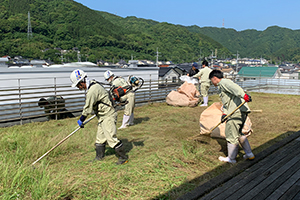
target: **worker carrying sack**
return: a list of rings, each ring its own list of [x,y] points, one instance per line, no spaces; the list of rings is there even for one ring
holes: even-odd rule
[[[193,107],[197,106],[199,102],[199,98],[197,96],[201,95],[200,94],[193,83],[184,82],[177,90],[178,91],[172,91],[167,95],[166,99],[166,103],[169,105],[176,106],[189,107]]]
[[[222,110],[222,106],[223,106],[221,102],[215,102],[201,113],[200,118],[200,134],[208,134],[212,128],[216,126],[220,121],[221,117],[223,113]],[[225,128],[226,122],[221,124],[211,132],[210,136],[213,137],[221,138],[225,138]],[[245,122],[242,132],[246,135],[250,135],[253,131],[251,128],[252,124],[250,119],[249,116],[248,116]]]

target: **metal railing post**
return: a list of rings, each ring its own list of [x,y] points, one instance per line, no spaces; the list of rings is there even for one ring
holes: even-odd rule
[[[152,82],[151,75],[150,73],[150,77],[149,90],[149,102],[153,101],[152,100],[151,94]]]
[[[280,78],[278,78],[277,91],[279,90]]]
[[[18,83],[19,97],[19,109],[20,121],[20,125],[24,124],[22,122],[22,117],[23,119],[22,114],[22,107],[21,94],[21,90],[20,79],[18,79]]]
[[[57,94],[56,81],[56,77],[54,77],[54,92],[55,98],[54,96],[55,102],[55,120],[59,119],[58,118],[58,114],[56,113],[58,113],[58,109],[57,102],[58,104],[57,99]]]

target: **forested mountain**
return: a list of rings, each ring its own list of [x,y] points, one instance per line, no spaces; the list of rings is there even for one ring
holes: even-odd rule
[[[300,30],[292,30],[275,26],[270,27],[263,31],[251,30],[247,30],[239,32],[233,29],[218,28],[208,27],[201,28],[197,26],[191,26],[186,28],[192,32],[204,34],[219,42],[226,47],[232,52],[236,54],[237,50],[241,57],[252,57],[257,58],[262,57],[270,59],[274,61],[293,61],[300,62]]]
[[[275,26],[270,27],[263,31],[252,30],[238,31],[231,29],[208,27],[201,28],[197,26],[181,26],[191,32],[196,33],[202,33],[201,37],[205,40],[201,41],[202,56],[209,56],[214,48],[210,45],[204,43],[216,44],[215,41],[218,42],[229,50],[231,54],[225,54],[219,50],[220,45],[214,45],[218,50],[218,57],[227,56],[234,57],[237,52],[241,57],[258,58],[262,57],[273,60],[274,62],[279,61],[291,61],[300,62],[300,30],[292,30]],[[140,19],[133,17],[122,18],[105,12],[101,12],[104,18],[119,26],[127,29],[128,30],[143,30],[144,32],[152,34],[154,27],[160,26],[160,23],[150,20]]]
[[[50,58],[56,62],[60,62],[60,54],[58,50],[53,49],[58,48],[69,50],[75,47],[79,49],[83,61],[87,57],[88,60],[94,62],[98,59],[109,60],[130,59],[132,55],[136,59],[148,59],[155,60],[157,48],[160,53],[159,60],[171,60],[175,62],[187,62],[196,61],[199,57],[200,49],[208,54],[212,50],[216,49],[226,55],[232,54],[219,43],[202,34],[188,31],[185,27],[169,24],[134,18],[123,18],[108,14],[104,17],[102,12],[92,10],[72,0],[0,0],[0,55],[11,55],[9,56],[21,55],[28,58],[40,58],[45,59]],[[63,56],[71,61],[77,59],[77,52],[71,52]],[[32,38],[28,37],[28,12],[30,12],[30,18],[32,30]],[[46,49],[50,49],[43,52]]]
[[[154,43],[149,42],[146,45],[149,50],[158,47],[160,52],[164,55],[168,55],[169,60],[178,59],[179,62],[197,60],[200,56],[201,51],[201,58],[211,56],[212,50],[214,53],[216,48],[219,55],[229,56],[233,53],[230,52],[219,43],[215,41],[209,37],[203,34],[196,34],[188,30],[183,26],[166,23],[161,23],[150,20],[140,19],[142,18],[130,17],[123,18],[104,12],[100,12],[104,18],[118,26],[125,28],[129,32],[133,32],[141,34],[142,37],[137,40],[137,42],[142,42],[150,38],[156,42]]]
[[[122,59],[129,60],[133,55],[133,59],[146,59],[155,60],[157,49],[159,53],[159,60],[166,61],[170,60],[176,63],[197,61],[201,57],[207,57],[217,49],[218,57],[232,57],[238,51],[241,57],[248,57],[257,58],[262,57],[274,60],[295,61],[300,61],[300,30],[291,30],[274,26],[262,31],[253,30],[237,31],[233,29],[191,26],[187,27],[133,17],[123,18],[109,13],[92,10],[72,0],[0,0],[0,56],[7,55],[13,56],[20,55],[24,57],[46,59],[50,58],[56,62],[60,62],[61,56],[59,51],[54,49],[61,49],[70,50],[76,46],[80,51],[81,59],[95,62],[99,59],[110,61]],[[69,61],[77,61],[77,52],[71,50],[63,57]],[[32,38],[28,37],[28,13],[29,11],[32,30]]]

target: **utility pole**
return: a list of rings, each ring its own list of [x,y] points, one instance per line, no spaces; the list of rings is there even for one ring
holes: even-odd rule
[[[32,39],[32,30],[30,18],[30,13],[28,10],[28,29],[27,36],[28,40]]]
[[[201,62],[202,58],[201,60],[201,55],[202,51],[201,53],[202,49],[200,47],[200,53],[199,62]]]
[[[158,61],[159,53],[161,52],[158,52],[158,48],[157,47],[157,51],[156,54],[157,52],[156,57],[156,67],[158,67]]]
[[[238,72],[238,61],[239,57],[238,50],[236,54],[234,54],[232,55],[236,55],[236,72]]]
[[[237,57],[237,61],[236,70],[238,73],[238,56],[239,58],[238,50],[236,55]]]
[[[211,68],[213,68],[213,58],[214,58],[213,54],[213,50],[210,51],[212,52],[211,59]]]

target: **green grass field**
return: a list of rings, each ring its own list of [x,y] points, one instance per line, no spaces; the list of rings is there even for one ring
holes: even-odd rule
[[[88,162],[95,157],[94,147],[97,119],[93,120],[41,160],[32,167],[32,163],[77,128],[77,118],[56,121],[40,122],[4,128],[0,128],[0,199],[62,199],[66,200],[77,199],[174,199],[192,190],[200,184],[232,167],[234,165],[219,162],[218,157],[227,153],[219,150],[226,149],[226,140],[216,139],[204,136],[197,141],[188,141],[186,138],[199,134],[199,118],[201,113],[205,108],[199,106],[194,108],[169,106],[165,103],[154,103],[135,108],[135,125],[123,130],[118,131],[118,138],[122,140],[129,157],[129,163],[120,166],[114,165],[117,160],[113,149],[107,147],[105,159],[99,162]],[[300,123],[298,119],[300,112],[299,96],[257,93],[251,93],[253,102],[249,103],[250,108],[254,110],[262,110],[262,113],[251,113],[249,116],[252,122],[253,134],[248,138],[254,153],[258,153],[276,142],[300,129]],[[216,94],[209,98],[209,104],[220,100]],[[119,110],[117,127],[120,126],[123,113]],[[242,150],[240,150],[237,161],[242,163]]]

